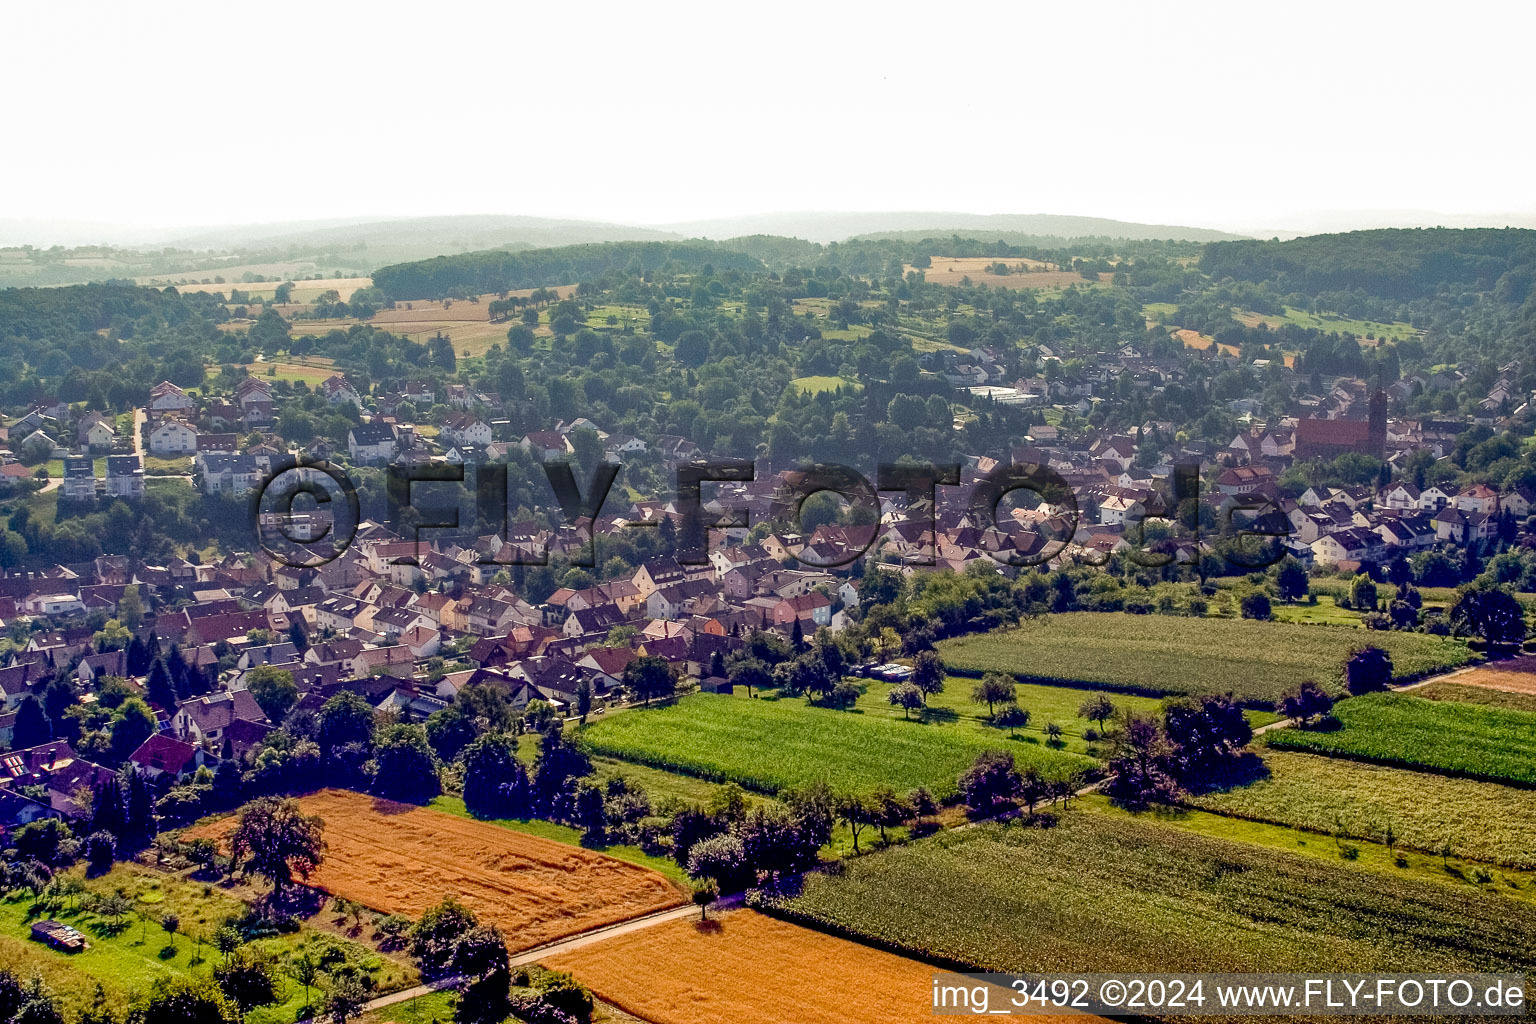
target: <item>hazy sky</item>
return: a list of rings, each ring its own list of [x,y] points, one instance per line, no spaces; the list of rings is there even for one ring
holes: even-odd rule
[[[1096,215],[1165,223],[1262,227],[1304,210],[1417,209],[1459,213],[1534,210],[1531,50],[1536,4],[1292,3],[838,3],[386,3],[78,3],[7,4],[0,44],[7,80],[7,151],[0,161],[0,216],[167,226],[381,215],[511,213],[648,223],[781,210],[945,210]]]

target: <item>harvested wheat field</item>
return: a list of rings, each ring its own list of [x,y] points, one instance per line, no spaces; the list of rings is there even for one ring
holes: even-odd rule
[[[685,903],[685,898],[663,875],[589,850],[428,809],[341,790],[326,790],[298,799],[304,812],[324,818],[325,857],[310,881],[323,890],[380,911],[415,916],[450,893],[503,932],[511,951],[527,950],[558,939]],[[231,818],[189,833],[220,837],[232,826]]]
[[[972,284],[1013,289],[1039,289],[1064,288],[1077,284],[1092,283],[1075,271],[1059,269],[1056,265],[1017,257],[945,257],[933,256],[929,267],[922,270],[928,282],[946,285],[958,285],[967,277]],[[999,263],[1005,264],[1010,271],[1005,274],[990,273],[987,268]],[[1099,282],[1107,282],[1113,275],[1099,274]],[[914,269],[909,265],[903,269],[908,273]]]
[[[1497,667],[1480,667],[1464,673],[1457,674],[1453,679],[1456,684],[1523,694],[1536,694],[1536,655],[1527,655],[1495,663]]]
[[[1186,349],[1207,350],[1215,343],[1215,339],[1190,329],[1180,329],[1173,332],[1173,337],[1178,338]],[[1240,349],[1226,344],[1220,344],[1220,350],[1222,355],[1240,355]]]
[[[545,967],[571,972],[605,1001],[654,1024],[891,1024],[932,1020],[932,966],[747,910],[737,910],[715,916],[703,924],[695,918],[668,922],[603,940],[541,960]]]

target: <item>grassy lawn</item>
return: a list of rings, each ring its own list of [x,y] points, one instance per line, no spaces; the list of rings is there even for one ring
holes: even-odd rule
[[[1331,865],[1378,873],[1396,878],[1414,879],[1536,902],[1536,872],[1492,866],[1454,855],[1445,858],[1404,849],[1401,845],[1390,851],[1381,843],[1353,838],[1341,840],[1296,828],[1196,809],[1160,807],[1140,813],[1117,807],[1106,797],[1094,795],[1081,799],[1081,807],[1091,813],[1150,822],[1207,837],[1245,843],[1319,859]]]
[[[725,784],[618,759],[606,757],[592,757],[594,771],[603,781],[618,775],[645,789],[654,807],[669,801],[691,804],[706,805],[724,788]],[[772,798],[748,791],[745,796],[750,805],[777,803]]]
[[[366,1013],[359,1018],[360,1024],[438,1024],[451,1024],[455,1018],[457,994],[450,989],[434,992]]]
[[[1316,603],[1288,604],[1276,601],[1271,605],[1274,621],[1314,625],[1330,625],[1360,627],[1362,623],[1362,615],[1355,611],[1339,607],[1332,596],[1318,596]]]
[[[65,1004],[66,1016],[91,1004],[98,983],[112,1005],[122,1006],[160,977],[209,970],[220,955],[208,942],[221,925],[246,913],[244,904],[218,888],[133,866],[121,865],[105,876],[87,881],[85,894],[61,897],[53,907],[35,906],[30,897],[0,901],[0,962],[27,975],[36,970]],[[253,940],[255,948],[281,962],[303,948],[317,957],[327,954],[357,965],[374,978],[380,992],[394,991],[416,982],[415,970],[364,946],[306,926],[295,933]],[[30,923],[49,917],[74,926],[87,935],[91,948],[73,955],[57,952],[29,938]],[[255,1009],[245,1017],[249,1024],[285,1024],[299,1018],[305,1006],[304,990],[279,970],[280,1003]],[[120,889],[131,901],[135,911],[116,924],[91,910],[93,896]],[[170,913],[180,918],[177,934],[170,934],[159,924]]]
[[[1394,845],[1437,856],[1445,845],[1464,858],[1536,871],[1536,791],[1469,779],[1450,778],[1402,769],[1310,754],[1270,750],[1263,759],[1269,776],[1231,789],[1190,797],[1190,804],[1220,814],[1295,827],[1313,833],[1384,843],[1389,827],[1395,835]]]
[[[1067,812],[1053,828],[1032,828],[1019,821],[951,831],[850,862],[840,875],[810,875],[798,895],[769,897],[775,910],[822,928],[847,931],[893,949],[952,960],[986,970],[1030,973],[1081,970],[1152,972],[1523,970],[1536,958],[1536,921],[1524,902],[1402,875],[1357,870],[1340,862],[1164,826],[1150,819]]]
[[[429,806],[434,809],[465,818],[483,821],[518,832],[597,851],[613,858],[652,869],[680,884],[688,885],[686,873],[669,859],[651,856],[637,847],[625,845],[601,846],[584,846],[580,830],[552,822],[536,819],[520,820],[475,818],[465,808],[461,798],[445,795],[434,799]]]
[[[1343,663],[1351,651],[1366,641],[1359,630],[1237,619],[1202,619],[1122,613],[1079,612],[1031,619],[1014,628],[948,639],[937,645],[949,669],[969,674],[1000,670],[1031,682],[1082,683],[1128,692],[1148,694],[1200,694],[1231,691],[1243,700],[1273,703],[1287,689],[1308,678],[1338,689]],[[1473,655],[1465,645],[1421,633],[1373,632],[1368,639],[1391,653],[1397,677],[1404,680],[1468,662]]]
[[[836,791],[866,791],[885,784],[900,792],[926,785],[941,799],[954,794],[957,776],[984,750],[1011,749],[1022,767],[1034,767],[1049,776],[1090,770],[1096,766],[1089,758],[971,729],[895,720],[889,717],[808,707],[803,701],[741,700],[723,696],[702,694],[686,697],[669,706],[624,712],[581,729],[581,741],[596,754],[671,769],[710,780],[734,781],[747,788],[769,793],[825,780]]]
[[[790,385],[800,392],[813,394],[825,391],[834,391],[839,388],[847,390],[858,390],[862,387],[858,382],[835,376],[820,375],[797,378],[791,380]]]
[[[1333,712],[1341,727],[1330,730],[1287,728],[1265,735],[1270,746],[1429,771],[1447,775],[1507,782],[1536,788],[1536,714],[1392,693],[1375,693],[1340,701]]]

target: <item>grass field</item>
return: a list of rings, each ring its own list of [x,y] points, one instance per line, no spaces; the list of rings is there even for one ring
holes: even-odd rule
[[[1382,631],[1365,636],[1359,630],[1234,619],[1199,619],[1152,615],[1081,612],[1030,619],[1015,628],[941,641],[938,648],[950,670],[971,674],[1000,670],[1030,681],[1086,684],[1146,694],[1196,694],[1231,691],[1244,700],[1273,703],[1288,688],[1309,677],[1337,689],[1343,662],[1353,649],[1369,641],[1389,651],[1399,680],[1466,663],[1472,656],[1466,645],[1423,634]]]
[[[338,790],[326,790],[299,800],[306,814],[318,814],[325,820],[326,857],[311,882],[323,890],[386,912],[416,916],[451,893],[505,933],[509,948],[516,951],[682,903],[682,895],[672,883],[656,872],[573,845],[438,811]],[[207,834],[220,834],[227,825],[221,822],[205,829]]]
[[[112,1006],[122,1007],[161,977],[209,970],[219,956],[208,940],[226,920],[244,915],[245,905],[216,888],[133,866],[121,865],[105,876],[85,881],[85,892],[47,910],[34,906],[31,896],[0,901],[0,964],[21,974],[24,979],[37,973],[61,1000],[68,1019],[92,1003],[98,983]],[[318,958],[325,949],[370,976],[380,993],[400,989],[416,982],[415,970],[359,944],[306,927],[293,934],[255,940],[252,946],[280,962],[303,950]],[[29,938],[30,923],[46,917],[69,923],[86,934],[91,948],[78,954],[59,953]],[[254,1009],[246,1017],[247,1024],[286,1024],[295,1020],[305,1005],[304,990],[279,972],[279,1003]],[[120,889],[132,902],[136,911],[123,919],[117,931],[110,920],[90,910],[92,896]],[[179,918],[177,934],[168,933],[158,922],[169,913]]]
[[[1032,715],[1027,726],[1014,732],[999,730],[989,724],[987,705],[973,702],[970,695],[978,679],[950,675],[943,691],[928,698],[928,707],[911,718],[937,728],[957,726],[975,731],[991,740],[1043,744],[1048,739],[1047,726],[1053,722],[1062,728],[1063,750],[1097,756],[1098,745],[1085,740],[1085,730],[1096,729],[1097,723],[1078,717],[1078,710],[1086,700],[1097,695],[1080,688],[1019,682],[1016,686],[1017,704]],[[894,684],[872,679],[855,679],[862,692],[854,708],[864,715],[905,721],[908,715],[889,703],[888,695]],[[1111,694],[1111,700],[1118,712],[1152,713],[1160,706],[1165,698],[1128,694]],[[1272,711],[1247,711],[1248,721],[1256,727],[1279,719]],[[770,692],[761,695],[788,703],[807,703],[805,698],[783,697]]]
[[[1248,326],[1264,325],[1274,327],[1287,323],[1310,329],[1355,336],[1359,341],[1366,342],[1369,334],[1377,340],[1402,340],[1419,335],[1419,331],[1410,324],[1401,322],[1389,323],[1366,321],[1329,313],[1314,314],[1294,307],[1286,307],[1283,316],[1264,315],[1259,313],[1234,311],[1234,318]]]
[[[1501,781],[1536,787],[1536,714],[1383,692],[1339,701],[1333,712],[1342,727],[1330,730],[1283,729],[1265,735],[1269,746],[1417,769],[1446,775]]]
[[[700,920],[675,921],[608,939],[549,958],[544,966],[572,973],[604,1000],[652,1024],[892,1024],[932,1020],[931,989],[932,968],[925,964],[748,910],[738,910]]]
[[[775,906],[801,920],[863,936],[895,948],[989,969],[1013,972],[1093,971],[1160,972],[1528,970],[1536,960],[1536,922],[1523,902],[1411,879],[1397,879],[1304,856],[1202,836],[1135,818],[1075,812],[1050,829],[993,823],[946,833],[851,862],[841,876],[811,875],[799,896],[778,899]]]
[[[801,702],[738,699],[716,695],[692,695],[666,707],[622,712],[584,728],[579,735],[595,754],[672,769],[707,779],[732,781],[762,792],[775,792],[823,780],[838,791],[865,791],[884,784],[903,791],[922,785],[943,799],[955,793],[957,776],[984,750],[1012,749],[1019,764],[1053,775],[1091,770],[1096,765],[1089,758],[958,728],[938,728],[920,723],[807,707]]]
[[[834,376],[820,375],[796,378],[790,381],[790,385],[800,392],[817,393],[825,391],[834,391],[841,387],[847,390],[858,390],[862,387],[858,382]]]
[[[1472,685],[1462,685],[1459,681],[1466,676],[1457,676],[1455,681],[1446,680],[1433,682],[1413,690],[1412,695],[1428,699],[1466,703],[1513,711],[1536,712],[1536,694],[1515,692]]]
[[[1270,751],[1264,759],[1270,776],[1242,787],[1188,798],[1191,805],[1224,814],[1296,827],[1312,832],[1384,843],[1388,827],[1395,833],[1395,844],[1436,856],[1447,842],[1457,856],[1528,870],[1536,869],[1536,791],[1469,779],[1451,778],[1383,766],[1309,754]]]
[[[1091,794],[1078,800],[1076,806],[1092,813],[1152,822],[1158,825],[1216,839],[1233,841],[1321,860],[1330,866],[1385,875],[1395,880],[1413,880],[1536,903],[1536,872],[1476,862],[1454,854],[1445,857],[1411,851],[1399,844],[1390,850],[1381,843],[1358,839],[1336,839],[1300,829],[1181,806],[1160,805],[1140,813],[1116,806],[1105,797]]]

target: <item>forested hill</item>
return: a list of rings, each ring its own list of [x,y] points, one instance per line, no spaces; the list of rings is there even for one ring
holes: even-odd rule
[[[1359,290],[1383,298],[1410,300],[1466,291],[1495,292],[1495,298],[1518,304],[1526,299],[1536,278],[1536,231],[1525,229],[1383,229],[1302,237],[1286,241],[1223,241],[1206,244],[1200,267],[1215,278],[1272,282],[1278,290],[1316,295],[1323,292]]]
[[[494,250],[446,256],[383,267],[373,273],[373,282],[390,299],[405,300],[468,296],[519,289],[545,287],[594,280],[612,271],[638,275],[674,264],[686,272],[710,266],[717,271],[762,271],[764,265],[753,257],[706,241],[680,242],[618,242],[578,245],[513,252]]]

